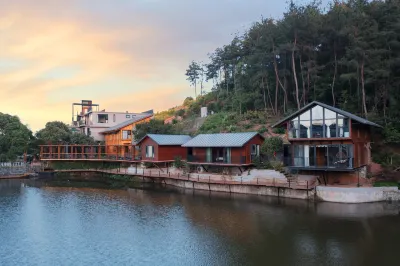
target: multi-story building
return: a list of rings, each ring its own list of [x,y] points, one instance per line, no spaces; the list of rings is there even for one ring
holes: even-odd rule
[[[74,115],[74,107],[78,105],[82,107],[80,112],[73,116],[72,121],[72,127],[78,129],[80,133],[93,137],[97,141],[104,141],[104,134],[100,133],[110,128],[116,126],[124,122],[137,118],[148,116],[153,114],[153,110],[146,111],[141,113],[121,112],[109,112],[104,109],[99,111],[99,104],[94,104],[89,100],[82,100],[81,104],[74,103],[72,106]]]
[[[290,144],[285,150],[285,163],[288,168],[299,172],[319,176],[321,181],[326,184],[344,184],[357,183],[360,176],[365,176],[367,168],[371,163],[371,128],[380,126],[372,122],[340,109],[315,101],[280,121],[271,127],[284,127]]]

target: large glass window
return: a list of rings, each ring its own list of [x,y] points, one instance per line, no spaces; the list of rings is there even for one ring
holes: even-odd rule
[[[291,165],[297,167],[306,167],[329,168],[353,168],[353,145],[349,144],[340,144],[336,145],[293,145],[293,156],[291,159]]]
[[[324,109],[320,106],[316,106],[311,109],[312,114],[312,129],[311,127],[312,133],[312,138],[322,138],[324,135],[324,127],[323,123],[324,113]]]
[[[341,115],[338,115],[338,137],[350,137],[349,128],[349,120],[348,118]]]
[[[316,106],[289,121],[288,130],[289,138],[344,138],[350,137],[349,124],[349,118],[348,118],[321,106]]]
[[[325,114],[324,114],[326,130],[325,135],[324,137],[328,138],[337,136],[336,132],[337,126],[337,114],[334,112],[330,110],[325,108]]]
[[[311,127],[311,114],[310,110],[309,110],[304,113],[300,115],[300,138],[310,138],[311,130],[310,125]]]
[[[299,167],[304,166],[304,145],[294,145],[293,148],[294,148],[293,153],[293,165]]]
[[[299,119],[297,116],[296,118],[290,121],[289,126],[289,138],[299,138]]]

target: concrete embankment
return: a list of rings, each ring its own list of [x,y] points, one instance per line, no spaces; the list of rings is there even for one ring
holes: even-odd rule
[[[259,195],[266,196],[274,196],[287,198],[302,199],[314,199],[315,190],[300,190],[285,188],[270,187],[259,185],[232,184],[220,184],[206,183],[193,181],[179,180],[167,179],[163,179],[165,184],[178,187],[190,189],[203,190],[218,192],[236,193],[245,194]]]
[[[357,188],[328,187],[320,186],[316,186],[316,199],[322,201],[344,203],[365,203],[369,202],[392,201],[400,201],[400,192],[397,187],[379,187]]]
[[[400,201],[400,191],[395,187],[376,187],[360,188],[338,187],[332,187],[318,186],[312,189],[296,189],[288,187],[279,187],[253,183],[251,184],[246,184],[238,182],[224,183],[213,181],[209,182],[200,178],[195,179],[170,178],[166,175],[162,176],[148,176],[142,171],[134,174],[129,171],[124,172],[110,172],[99,170],[88,170],[87,173],[104,173],[114,175],[127,175],[142,182],[146,182],[161,183],[172,186],[189,189],[208,191],[256,195],[265,196],[272,196],[286,198],[342,203],[362,203],[388,201]],[[79,170],[81,174],[86,170]]]

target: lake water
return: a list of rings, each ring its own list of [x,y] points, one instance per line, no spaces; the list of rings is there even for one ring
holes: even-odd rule
[[[400,206],[396,203],[381,203],[354,205],[309,202],[305,201],[215,193],[160,187],[152,187],[123,190],[91,188],[56,187],[36,181],[0,180],[0,265],[188,265],[383,265],[400,265],[398,252],[400,245]]]

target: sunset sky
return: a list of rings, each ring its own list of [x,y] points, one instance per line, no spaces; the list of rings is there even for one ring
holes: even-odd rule
[[[191,60],[206,61],[208,53],[229,42],[236,31],[240,32],[262,17],[280,17],[286,8],[286,1],[268,0],[64,0],[0,0],[0,112],[16,115],[34,131],[43,127],[47,121],[57,120],[70,123],[71,119],[71,104],[86,98],[100,104],[100,108],[110,111],[127,111],[138,112],[150,109],[160,111],[179,104],[188,96],[194,96],[194,91],[187,82],[184,73]]]

